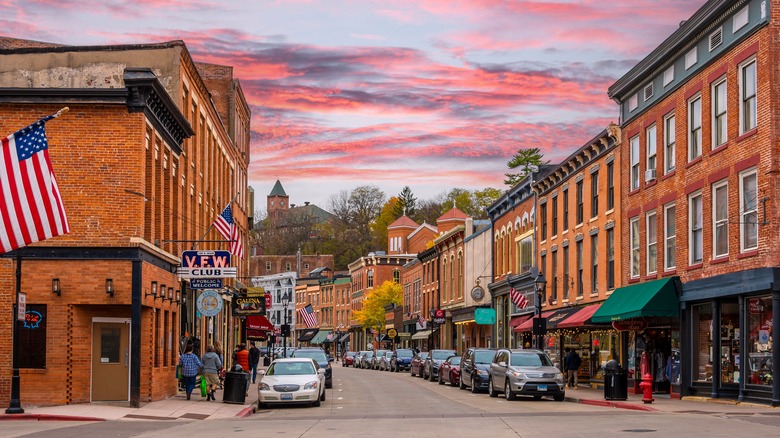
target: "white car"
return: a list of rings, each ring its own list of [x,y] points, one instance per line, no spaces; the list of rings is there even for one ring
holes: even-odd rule
[[[280,358],[273,361],[266,371],[258,371],[260,377],[258,388],[258,408],[264,408],[270,404],[293,403],[307,403],[318,408],[326,398],[325,387],[325,369],[320,368],[315,360],[308,358]]]

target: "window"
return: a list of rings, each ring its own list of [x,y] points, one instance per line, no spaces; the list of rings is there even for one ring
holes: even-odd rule
[[[546,254],[540,256],[540,271],[541,273],[545,273],[546,271]],[[544,300],[544,299],[545,298],[541,299]]]
[[[745,376],[750,384],[763,385],[769,391],[773,383],[773,371],[778,365],[772,362],[773,348],[773,337],[771,333],[771,324],[767,328],[767,321],[773,320],[773,297],[768,295],[747,299],[747,325],[745,331],[747,335],[746,344],[749,361],[748,371]]]
[[[646,253],[647,257],[647,275],[652,274],[657,272],[657,216],[655,212],[649,212],[646,216],[646,230],[647,236],[646,241],[647,249]]]
[[[291,263],[289,262],[287,262],[285,266],[285,268],[287,272],[291,271]]]
[[[740,222],[741,226],[740,233],[740,237],[741,251],[755,250],[758,246],[758,216],[757,203],[758,199],[757,186],[757,175],[756,168],[740,173]]]
[[[309,268],[309,264],[307,263],[304,264],[304,269],[308,270]]]
[[[630,139],[630,190],[637,190],[639,187],[639,174],[640,170],[639,157],[639,136],[636,136]]]
[[[271,263],[272,262],[268,261],[266,263],[266,270],[269,271],[271,270]]]
[[[25,321],[19,321],[14,318],[14,322],[16,325],[16,341],[14,345],[13,357],[18,368],[46,369],[47,345],[47,328],[48,322],[47,305],[43,304],[31,304],[27,303],[26,308]],[[105,353],[105,336],[101,336],[101,353]],[[119,348],[118,338],[115,340],[116,349],[111,349],[112,353]],[[100,357],[110,357],[107,354]],[[110,329],[104,328],[104,331]]]
[[[568,203],[568,189],[564,189],[562,193],[563,216],[563,221],[562,228],[563,232],[569,228],[569,223],[568,218],[569,214]]]
[[[565,246],[562,251],[563,253],[562,258],[563,256],[563,294],[562,299],[569,299],[569,289],[571,280],[569,268],[569,247]]]
[[[397,284],[401,283],[400,282],[400,278],[401,274],[400,271],[396,270],[394,270],[393,273],[393,282]]]
[[[664,87],[671,83],[674,79],[674,65],[671,65],[668,69],[664,71],[663,76],[663,85]]]
[[[581,240],[576,242],[577,262],[577,296],[582,297],[584,288],[583,281],[583,241]]]
[[[664,262],[665,270],[673,270],[676,266],[676,209],[675,204],[669,204],[664,207],[664,235],[665,245]]]
[[[676,123],[675,115],[672,114],[664,118],[664,137],[665,173],[669,173],[675,169],[676,165],[676,135],[675,131],[676,127]]]
[[[613,290],[615,286],[614,280],[615,276],[614,246],[614,228],[607,229],[607,290]]]
[[[689,196],[689,255],[689,264],[695,264],[703,261],[703,228],[702,195],[700,191]]]
[[[582,180],[576,183],[576,220],[577,224],[582,224],[583,222],[583,182]]]
[[[646,172],[647,172],[645,180],[648,181],[655,179],[657,154],[657,133],[656,124],[646,129],[646,149],[647,153]]]
[[[756,113],[757,109],[756,92],[757,83],[756,70],[756,60],[753,59],[740,67],[740,135],[757,127],[757,117]]]
[[[713,229],[713,255],[715,258],[728,255],[728,185],[726,180],[713,185],[712,193]]]
[[[599,207],[598,198],[599,194],[598,179],[598,172],[593,172],[591,175],[591,190],[592,200],[591,213],[591,217],[594,218],[598,216]]]
[[[629,99],[628,105],[629,111],[634,111],[638,106],[638,95],[634,93]]]
[[[541,242],[546,240],[547,232],[547,204],[543,203],[540,207],[540,217],[541,221],[540,228],[540,234],[541,234],[540,238]]]
[[[367,288],[373,288],[374,278],[374,273],[372,270],[368,270],[370,271],[367,271]]]
[[[702,155],[702,126],[701,103],[701,96],[698,96],[688,102],[689,114],[689,130],[688,135],[689,139],[688,144],[688,161],[692,161]]]
[[[557,251],[553,251],[552,254],[551,266],[553,277],[552,275],[552,280],[551,297],[553,301],[557,300],[558,275],[557,274]]]
[[[530,236],[523,239],[519,242],[519,256],[520,265],[518,273],[525,273],[529,271],[534,262],[533,243],[533,238],[534,237]]]
[[[733,20],[733,33],[735,33],[744,26],[748,24],[749,20],[749,13],[748,15],[749,10],[748,5],[734,15]]]
[[[614,210],[614,162],[609,162],[607,165],[607,211]]]
[[[695,47],[689,51],[685,56],[685,68],[686,70],[690,68],[697,63],[697,48]]]
[[[551,216],[552,214],[551,223],[551,235],[555,237],[558,233],[558,201],[557,196],[551,198],[552,207]]]
[[[640,267],[639,262],[640,256],[639,217],[631,218],[630,220],[630,278],[638,278],[640,275]]]
[[[592,266],[591,285],[591,293],[597,293],[598,291],[598,235],[592,235],[591,238],[591,262]]]
[[[727,107],[726,80],[724,79],[713,85],[712,90],[713,124],[712,123],[713,148],[720,146],[727,142],[728,137],[727,128]]]

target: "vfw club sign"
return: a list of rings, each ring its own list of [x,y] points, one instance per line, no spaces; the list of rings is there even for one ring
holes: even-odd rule
[[[186,279],[211,278],[235,278],[237,274],[237,267],[230,267],[231,255],[229,251],[184,251],[181,256],[182,266],[177,269],[177,275]]]

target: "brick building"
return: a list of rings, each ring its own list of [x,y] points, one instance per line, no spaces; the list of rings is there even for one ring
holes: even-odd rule
[[[654,390],[681,395],[701,395],[780,404],[780,381],[773,379],[773,364],[780,363],[780,351],[773,347],[773,336],[780,328],[780,273],[778,269],[778,173],[777,126],[780,106],[780,92],[776,58],[780,51],[776,36],[780,30],[780,2],[755,0],[711,0],[608,90],[611,97],[620,103],[623,135],[623,222],[622,240],[626,245],[621,279],[629,285],[622,292],[647,295],[666,294],[660,310],[641,309],[633,315],[659,319],[669,312],[675,315],[664,325],[637,330],[635,343],[629,346],[629,361],[638,360],[643,351],[650,353]],[[613,305],[611,319],[623,319],[625,310]],[[619,297],[617,291],[604,306]]]
[[[21,369],[21,400],[23,405],[54,405],[106,400],[129,401],[131,406],[172,396],[178,392],[174,376],[183,331],[198,338],[201,345],[219,340],[228,345],[236,332],[226,304],[210,331],[194,311],[195,296],[175,274],[181,251],[203,236],[222,209],[232,201],[232,211],[243,240],[247,231],[246,173],[249,148],[249,109],[229,67],[196,64],[182,41],[140,45],[75,47],[26,42],[0,38],[0,130],[9,134],[67,105],[71,111],[47,124],[51,158],[71,227],[70,233],[22,249],[22,290],[27,293],[27,311],[36,312],[43,322],[37,327],[21,327],[16,355]],[[14,259],[0,257],[0,311],[10,315],[14,288]],[[0,403],[8,403],[11,368],[10,354],[0,359]],[[198,249],[227,249],[227,243],[204,242]],[[225,241],[214,229],[206,235],[206,240]],[[0,331],[11,333],[10,320],[0,320]],[[9,336],[0,341],[3,352],[12,350]],[[247,271],[245,264],[236,259],[239,277]],[[209,86],[221,90],[212,95]]]

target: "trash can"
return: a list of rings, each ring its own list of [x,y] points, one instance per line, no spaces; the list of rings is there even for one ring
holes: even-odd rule
[[[622,369],[619,363],[614,359],[606,362],[604,369],[604,396],[605,400],[627,400],[628,396],[627,385],[627,375],[626,370]]]
[[[223,394],[223,402],[230,403],[245,404],[246,394],[248,386],[249,374],[242,372],[226,372],[225,376]]]
[[[270,357],[268,356],[264,356],[263,361],[263,366],[267,366],[266,367],[270,365]]]

